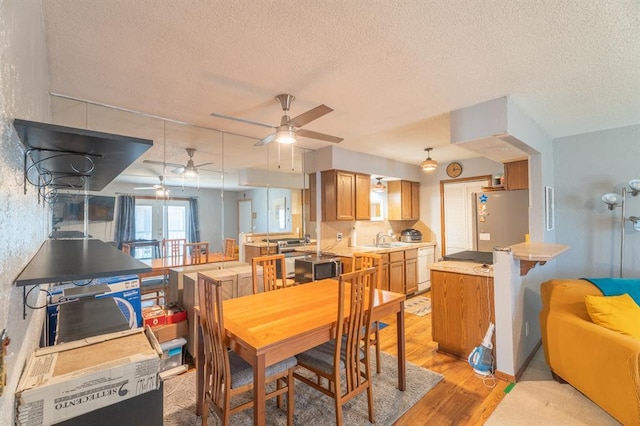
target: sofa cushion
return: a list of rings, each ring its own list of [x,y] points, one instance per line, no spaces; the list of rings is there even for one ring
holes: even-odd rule
[[[585,295],[585,301],[588,313],[594,323],[604,327],[633,337],[640,340],[640,308],[628,294],[624,294],[617,296],[603,296]]]

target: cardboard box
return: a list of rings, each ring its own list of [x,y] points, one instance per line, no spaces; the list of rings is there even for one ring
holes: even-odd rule
[[[166,323],[168,324],[177,323],[183,321],[187,319],[187,313],[185,309],[175,304],[170,304],[165,308],[166,316]]]
[[[186,338],[188,335],[188,325],[186,320],[183,321],[150,328],[151,329],[159,343],[162,343],[179,338]]]
[[[17,412],[16,421],[17,425],[47,425],[60,422],[97,409],[158,389],[160,385],[159,378],[162,351],[158,342],[149,328],[139,328],[120,332],[103,335],[44,348],[36,349],[32,354],[22,375],[16,391]]]
[[[142,311],[142,315],[145,326],[153,327],[166,324],[166,314],[164,310],[156,305],[154,305],[149,307],[145,307]]]

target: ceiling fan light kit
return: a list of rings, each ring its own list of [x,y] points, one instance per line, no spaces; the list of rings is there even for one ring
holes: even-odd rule
[[[423,150],[427,151],[428,155],[427,159],[426,159],[421,163],[421,167],[423,171],[432,171],[436,169],[438,164],[435,160],[431,159],[430,155],[430,151],[434,148],[429,147],[431,148],[426,148]]]
[[[342,138],[304,129],[301,129],[301,127],[333,111],[333,109],[323,104],[309,110],[293,118],[289,117],[288,112],[295,97],[289,94],[280,94],[274,98],[280,102],[283,114],[279,125],[272,125],[246,119],[215,113],[209,114],[212,116],[260,126],[273,128],[274,132],[265,137],[256,143],[255,146],[260,146],[265,145],[273,141],[283,144],[292,144],[296,142],[298,136],[336,143],[342,142]]]

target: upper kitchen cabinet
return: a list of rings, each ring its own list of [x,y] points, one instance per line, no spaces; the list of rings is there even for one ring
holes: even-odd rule
[[[419,183],[402,180],[397,181],[388,181],[388,220],[418,220],[420,216],[419,205],[420,207],[419,196]]]
[[[528,189],[528,160],[519,160],[521,161],[516,161],[504,163],[505,190],[513,190]]]
[[[370,176],[361,174],[336,170],[321,171],[321,188],[322,221],[355,220],[370,220]],[[312,173],[309,177],[310,191],[310,221],[317,221],[315,202],[317,194],[315,190],[316,180],[316,175]]]

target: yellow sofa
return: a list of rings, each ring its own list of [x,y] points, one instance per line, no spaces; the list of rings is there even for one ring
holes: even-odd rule
[[[584,299],[584,295],[603,295],[598,288],[586,280],[572,279],[574,280],[551,280],[541,284],[542,310],[540,314],[540,320],[543,346],[546,360],[556,380],[566,381],[623,424],[628,425],[640,425],[640,340],[608,329],[593,323],[588,314]]]

